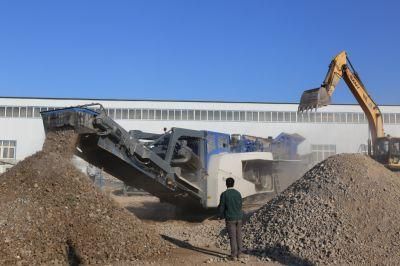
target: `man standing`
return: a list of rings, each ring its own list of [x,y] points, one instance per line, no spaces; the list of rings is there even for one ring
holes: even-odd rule
[[[242,198],[240,192],[233,188],[234,184],[234,179],[230,177],[226,179],[227,190],[222,193],[220,197],[220,203],[218,207],[220,216],[221,218],[225,218],[227,231],[230,239],[231,253],[230,259],[234,260],[240,257],[242,250],[242,236],[241,231],[243,214],[242,211]]]

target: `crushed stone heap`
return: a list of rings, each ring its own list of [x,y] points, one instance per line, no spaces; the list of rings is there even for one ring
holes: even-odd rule
[[[49,133],[44,144],[43,150],[25,159],[0,177],[0,264],[4,265],[61,264],[104,264],[112,262],[129,262],[167,252],[168,246],[153,229],[139,220],[126,210],[117,206],[113,201],[100,191],[96,189],[89,179],[70,163],[77,137],[72,131],[61,131],[56,133]]]
[[[400,180],[398,175],[388,170],[383,166],[366,156],[358,154],[344,154],[330,157],[314,167],[282,193],[253,214],[244,226],[243,231],[245,247],[254,253],[264,256],[272,257],[281,262],[307,265],[318,264],[338,264],[342,265],[355,264],[380,264],[400,265]]]

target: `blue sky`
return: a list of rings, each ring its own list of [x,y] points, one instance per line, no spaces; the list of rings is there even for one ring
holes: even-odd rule
[[[289,0],[271,1],[267,0],[237,1],[164,0],[132,1],[34,1],[0,0],[0,96],[70,97],[150,99],[216,100],[239,101],[297,102],[303,90],[319,86],[325,76],[329,62],[334,55],[342,50],[346,50],[370,93],[379,104],[400,104],[399,82],[400,66],[400,6],[399,1],[338,0],[334,1]],[[355,102],[342,81],[334,96],[334,103],[351,103]]]

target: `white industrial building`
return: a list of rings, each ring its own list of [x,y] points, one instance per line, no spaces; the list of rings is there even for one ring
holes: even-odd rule
[[[108,110],[108,114],[129,131],[134,129],[157,133],[162,133],[164,128],[178,127],[201,130],[208,130],[232,134],[245,134],[262,137],[275,137],[281,133],[297,133],[303,136],[306,140],[299,145],[299,154],[311,154],[316,161],[336,153],[360,152],[364,149],[368,138],[368,125],[361,108],[357,105],[333,105],[322,108],[315,112],[297,113],[297,104],[291,103],[263,103],[241,102],[137,100],[41,98],[40,98],[0,97],[0,173],[8,167],[41,149],[45,137],[40,112],[53,108],[73,106],[91,103],[100,103]],[[379,106],[384,115],[385,133],[395,136],[400,136],[400,106]]]

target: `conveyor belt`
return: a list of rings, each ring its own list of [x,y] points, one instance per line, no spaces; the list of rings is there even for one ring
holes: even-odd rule
[[[72,128],[80,135],[78,144],[77,155],[96,167],[100,168],[128,185],[142,189],[148,192],[164,201],[180,206],[194,208],[203,206],[201,200],[203,191],[183,178],[177,176],[173,168],[162,159],[138,141],[129,136],[129,133],[103,113],[94,111],[84,107],[73,107],[57,110],[42,112],[41,114],[46,132],[54,130],[62,130],[65,128]]]

